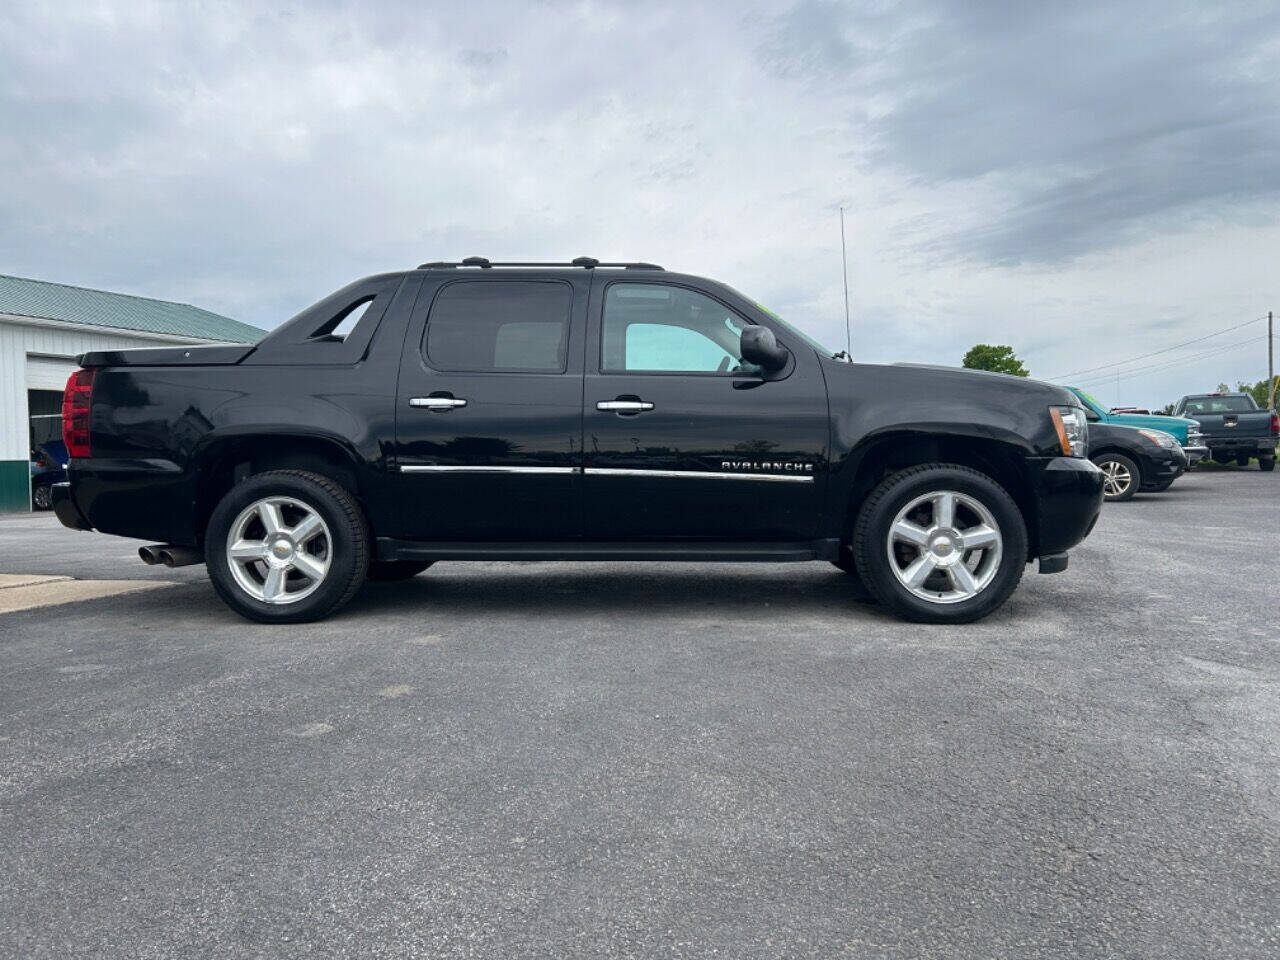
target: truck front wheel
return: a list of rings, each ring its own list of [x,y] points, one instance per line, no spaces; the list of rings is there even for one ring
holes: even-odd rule
[[[953,464],[924,464],[889,475],[869,495],[858,514],[853,541],[855,563],[867,587],[882,603],[910,621],[933,623],[962,623],[981,619],[1002,605],[1019,583],[1027,560],[1027,531],[1020,510],[1006,491],[990,477],[969,467]]]
[[[1092,458],[1094,463],[1104,474],[1104,499],[1108,502],[1117,502],[1130,500],[1134,497],[1142,483],[1141,468],[1130,458],[1120,453],[1108,452]]]
[[[352,494],[332,480],[319,474],[294,470],[278,470],[255,475],[232,487],[214,509],[206,529],[205,550],[208,572],[218,595],[235,611],[248,619],[272,623],[296,623],[322,619],[347,603],[365,579],[369,563],[369,534],[365,516]]]

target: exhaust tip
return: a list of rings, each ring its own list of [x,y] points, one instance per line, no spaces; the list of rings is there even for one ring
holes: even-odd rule
[[[156,546],[142,546],[138,551],[140,559],[145,563],[149,565],[154,565],[162,561]]]

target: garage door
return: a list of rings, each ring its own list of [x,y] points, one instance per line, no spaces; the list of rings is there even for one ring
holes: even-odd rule
[[[69,375],[78,368],[75,359],[28,354],[26,366],[27,389],[63,391]]]

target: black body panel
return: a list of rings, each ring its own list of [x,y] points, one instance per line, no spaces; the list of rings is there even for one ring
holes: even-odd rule
[[[404,539],[461,540],[540,540],[575,539],[581,536],[582,349],[591,275],[582,270],[562,280],[534,272],[506,271],[498,278],[463,276],[432,277],[424,286],[405,343],[395,407],[395,455],[398,471],[391,481],[400,510],[396,534]],[[440,296],[457,292],[460,284],[558,285],[567,296],[569,325],[562,370],[485,372],[435,370],[423,344],[427,318]],[[465,400],[465,406],[435,410],[411,406],[413,398]]]

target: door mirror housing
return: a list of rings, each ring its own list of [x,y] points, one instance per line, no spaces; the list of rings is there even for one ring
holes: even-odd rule
[[[770,372],[777,372],[785,367],[790,357],[790,353],[785,346],[778,343],[772,331],[766,327],[759,325],[750,325],[742,332],[740,338],[740,350],[741,358]]]

